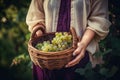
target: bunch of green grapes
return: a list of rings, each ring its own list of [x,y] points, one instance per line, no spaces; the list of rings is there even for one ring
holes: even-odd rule
[[[42,43],[38,43],[36,46],[36,48],[42,51],[47,52],[54,52],[64,50],[68,48],[72,45],[72,35],[67,33],[68,32],[62,32],[64,33],[60,32],[56,32],[55,35],[55,37],[50,41],[45,41]]]

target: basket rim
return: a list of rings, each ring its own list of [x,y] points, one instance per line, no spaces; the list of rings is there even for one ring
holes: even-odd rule
[[[28,42],[28,47],[29,47],[35,50],[38,54],[45,55],[59,55],[64,54],[68,52],[73,51],[76,49],[73,47],[72,46],[66,49],[61,51],[51,52],[46,52],[39,50],[32,46],[31,41]]]
[[[68,52],[74,51],[76,48],[76,46],[70,46],[70,47],[66,49],[61,51],[51,52],[46,52],[39,50],[32,45],[32,41],[33,42],[35,38],[33,38],[31,37],[28,42],[28,47],[31,48],[39,54],[44,55],[57,55],[66,54]],[[39,37],[40,38],[41,37],[46,36],[50,34],[55,34],[57,32],[49,32],[47,33],[46,33]],[[71,34],[71,32],[68,32],[66,33]],[[73,45],[73,44],[72,43],[72,45]]]
[[[50,34],[55,34],[57,32],[49,32],[47,33],[46,33],[40,36],[39,38],[45,36],[49,35]],[[30,40],[34,40],[32,37],[32,35],[30,39]],[[69,34],[71,34],[71,32],[69,32],[65,31]],[[63,33],[63,32],[62,31],[62,33]]]

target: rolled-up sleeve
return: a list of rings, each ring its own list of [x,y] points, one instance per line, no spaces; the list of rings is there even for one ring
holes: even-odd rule
[[[43,5],[43,0],[32,0],[26,17],[26,22],[28,26],[29,31],[32,31],[33,27],[37,24],[45,24],[45,19]]]
[[[108,0],[91,0],[91,12],[89,17],[88,18],[88,24],[87,29],[90,29],[96,32],[95,40],[99,41],[105,38],[109,32],[109,27],[111,24],[108,19]]]

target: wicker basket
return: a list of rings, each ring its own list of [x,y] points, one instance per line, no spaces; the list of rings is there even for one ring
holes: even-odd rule
[[[37,43],[42,42],[48,40],[53,40],[51,39],[55,36],[55,32],[47,33],[46,33],[42,36],[38,38],[36,38],[34,37],[36,32],[38,29],[37,29],[31,34],[31,38],[28,43],[28,49],[30,57],[34,64],[40,66],[42,68],[46,68],[50,70],[56,69],[60,69],[64,67],[67,63],[73,59],[72,54],[73,52],[76,48],[78,39],[77,38],[76,32],[75,32],[74,28],[71,28],[70,30],[70,34],[72,34],[73,39],[72,46],[69,48],[65,50],[56,52],[44,52],[36,49],[35,46]]]

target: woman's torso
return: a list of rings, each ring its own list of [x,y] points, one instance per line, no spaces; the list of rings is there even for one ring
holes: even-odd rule
[[[75,28],[77,33],[77,35],[82,36],[83,33],[86,27],[87,23],[87,18],[90,12],[90,0],[71,0],[71,8],[70,6],[71,10],[71,14],[70,12],[71,17],[70,26]],[[58,18],[59,11],[60,5],[61,0],[44,0],[44,6],[45,18],[45,22],[47,30],[47,32],[49,32],[53,31],[53,32],[57,30]]]

